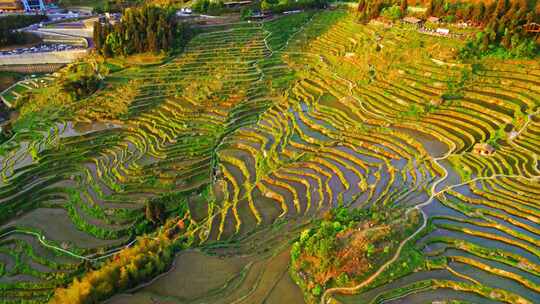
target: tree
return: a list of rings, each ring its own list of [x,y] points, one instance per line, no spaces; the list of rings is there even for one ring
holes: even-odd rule
[[[114,31],[107,35],[106,41],[105,41],[108,48],[112,53],[114,56],[118,56],[122,54],[123,45],[122,42],[121,36],[115,31]]]
[[[402,17],[402,13],[401,8],[396,5],[382,9],[381,15],[389,19],[393,20],[397,20],[401,18]]]
[[[375,247],[373,243],[369,243],[367,246],[366,251],[368,257],[371,257],[375,252]]]
[[[495,1],[491,1],[486,7],[486,9],[484,15],[484,23],[488,22],[494,13],[496,8],[497,4]]]
[[[492,17],[494,19],[502,17],[506,11],[507,5],[507,0],[498,0],[495,9],[494,13]]]
[[[408,4],[407,0],[401,0],[400,8],[401,12],[401,15],[404,16],[407,14]]]
[[[460,19],[464,21],[468,21],[471,20],[473,11],[473,6],[468,4],[468,6],[467,4],[463,10],[462,10]]]
[[[521,35],[520,37],[519,33],[513,33],[515,34],[511,35],[511,42],[510,47],[512,48],[516,48],[521,44],[522,40]]]
[[[483,22],[486,8],[484,3],[482,2],[478,2],[474,7],[471,18],[473,21],[474,22],[478,24]]]
[[[159,50],[158,43],[158,39],[157,34],[150,26],[148,27],[147,28],[147,40],[146,44],[147,46],[146,50],[152,52],[156,52]]]
[[[260,7],[262,11],[267,11],[271,10],[272,6],[272,4],[270,4],[267,0],[263,0],[261,3]]]
[[[366,8],[366,1],[364,0],[359,0],[358,5],[357,11],[360,12],[364,12]],[[263,0],[265,1],[267,0]]]
[[[433,15],[434,11],[434,5],[433,0],[429,0],[428,4],[426,6],[426,13],[425,11],[426,17],[429,17]]]
[[[489,39],[489,35],[488,35],[484,33],[481,38],[481,45],[480,49],[482,52],[486,52],[489,48],[490,41]]]
[[[375,19],[379,17],[383,6],[382,0],[375,0],[369,8],[369,15],[370,19]]]
[[[436,16],[444,16],[446,12],[448,7],[443,1],[444,0],[434,0],[433,3],[434,7],[433,8],[433,14]]]
[[[165,206],[164,204],[161,200],[157,199],[153,199],[155,200],[151,200],[147,201],[146,205],[145,214],[147,220],[155,224],[160,224],[164,221],[165,217]]]
[[[103,29],[102,31],[102,26],[101,22],[97,21],[99,22],[94,22],[93,41],[94,41],[95,49],[98,50],[102,49],[103,39],[102,35]]]
[[[501,45],[507,49],[511,47],[511,35],[509,31],[507,30],[503,37],[501,41]]]

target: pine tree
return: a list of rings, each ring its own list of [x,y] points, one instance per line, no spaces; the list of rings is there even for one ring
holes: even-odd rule
[[[446,11],[448,8],[448,7],[444,2],[443,0],[434,0],[433,5],[434,3],[433,12],[435,16],[442,16],[446,15]]]
[[[529,12],[526,14],[525,21],[526,19],[526,24],[532,23],[534,20],[534,14],[533,12]]]
[[[426,17],[429,17],[433,15],[434,11],[434,5],[433,0],[429,0],[428,4],[426,6],[426,13],[425,11]]]
[[[156,33],[153,29],[153,28],[148,27],[147,30],[147,46],[146,51],[155,52],[157,52],[159,48],[158,46],[158,42]]]
[[[492,17],[492,19],[500,18],[501,17],[505,14],[507,6],[507,0],[498,0],[496,5],[494,13]]]
[[[473,12],[473,6],[471,5],[467,5],[463,10],[461,18],[462,20],[467,21],[471,20]]]
[[[511,48],[516,48],[522,41],[522,39],[520,35],[516,31],[511,37]]]
[[[357,12],[361,13],[365,11],[366,7],[366,1],[364,0],[359,0],[358,5]]]
[[[407,0],[401,0],[400,11],[401,9],[402,16],[405,16],[407,13],[408,5]]]
[[[504,48],[509,49],[511,46],[511,35],[509,31],[507,30],[504,35],[501,41],[501,44]]]
[[[488,23],[494,13],[497,5],[495,1],[492,2],[490,2],[486,7],[486,9],[484,13],[484,19],[483,23]]]
[[[472,18],[475,23],[482,23],[484,19],[486,8],[484,3],[482,2],[480,2],[475,5]]]
[[[370,8],[369,15],[370,19],[375,19],[379,17],[380,15],[381,10],[383,6],[383,4],[381,0],[375,0],[375,1],[371,7]]]
[[[93,39],[95,47],[95,48],[99,53],[102,47],[102,26],[100,22],[98,21],[99,22],[94,22],[93,33]]]
[[[485,34],[482,37],[482,41],[481,45],[480,50],[484,52],[488,50],[489,48],[490,41],[489,39],[489,35]]]

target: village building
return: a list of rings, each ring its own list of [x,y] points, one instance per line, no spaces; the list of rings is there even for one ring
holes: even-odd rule
[[[405,23],[414,25],[418,27],[421,27],[423,25],[424,21],[421,19],[414,17],[406,17],[402,19],[402,22]]]
[[[445,28],[437,28],[436,31],[436,33],[442,35],[446,36],[449,35],[450,31],[449,29]]]
[[[431,23],[438,23],[440,22],[440,18],[432,16],[428,18],[427,21]]]
[[[0,11],[19,11],[23,10],[28,11],[36,11],[40,10],[43,11],[46,9],[45,0],[0,0]]]
[[[525,31],[528,32],[536,33],[540,33],[540,24],[536,23],[532,22],[534,23],[530,23],[524,26]]]
[[[434,106],[439,106],[443,103],[443,99],[441,98],[435,98],[430,100],[430,104]]]
[[[478,143],[474,145],[473,149],[473,153],[480,155],[487,156],[492,155],[496,152],[495,148],[490,145],[486,143]]]
[[[18,0],[0,0],[0,11],[19,11],[23,9],[23,7],[22,3]]]

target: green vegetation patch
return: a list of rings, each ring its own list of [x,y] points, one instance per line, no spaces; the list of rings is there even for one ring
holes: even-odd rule
[[[354,286],[366,278],[393,255],[401,240],[405,239],[414,229],[419,222],[419,214],[415,212],[405,218],[403,209],[399,208],[349,209],[343,207],[330,210],[325,216],[315,227],[302,232],[298,241],[293,244],[291,251],[291,266],[290,273],[296,283],[302,288],[307,303],[315,303],[326,288],[335,287]]]

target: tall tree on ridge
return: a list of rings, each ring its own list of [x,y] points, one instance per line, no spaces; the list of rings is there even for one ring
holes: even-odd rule
[[[407,13],[408,5],[407,0],[401,0],[400,8],[402,16],[405,16]]]

